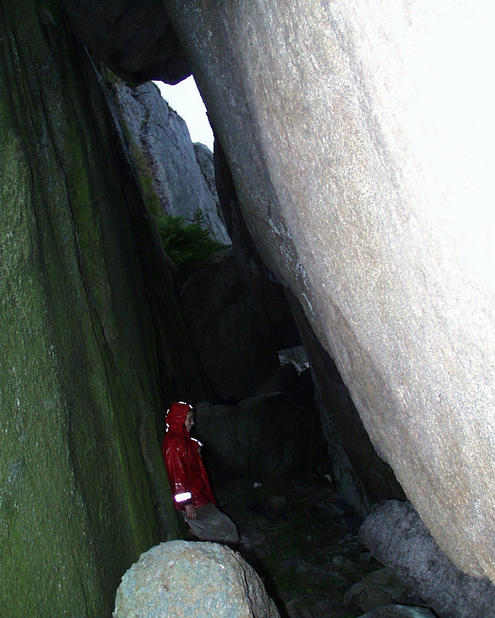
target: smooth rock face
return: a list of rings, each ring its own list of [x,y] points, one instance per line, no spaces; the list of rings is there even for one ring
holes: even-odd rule
[[[205,146],[201,153],[204,162],[202,167],[198,162],[196,153],[198,149],[192,143],[186,123],[167,103],[161,96],[157,87],[151,82],[131,89],[123,83],[115,82],[112,88],[119,108],[122,121],[126,128],[127,137],[130,141],[131,151],[137,147],[140,154],[137,155],[146,167],[153,182],[153,189],[158,198],[163,211],[168,215],[183,216],[187,222],[192,222],[199,211],[203,215],[205,225],[216,239],[225,244],[230,244],[230,240],[218,212],[219,203],[211,181],[207,183],[207,155],[204,150],[208,151],[211,167],[213,155]]]
[[[486,12],[463,0],[453,6],[417,0],[397,2],[357,0],[329,2],[284,0],[227,3],[165,0],[171,20],[189,60],[231,170],[247,227],[270,270],[296,295],[320,341],[335,362],[379,455],[391,465],[399,482],[445,553],[468,573],[495,578],[495,547],[493,540],[495,457],[495,365],[494,258],[491,181],[493,162],[494,115],[489,104],[491,83],[483,68],[495,52]]]
[[[459,569],[443,554],[414,509],[408,502],[394,501],[386,501],[374,507],[360,528],[360,536],[376,558],[395,572],[406,585],[419,593],[427,605],[433,609],[441,618],[471,618],[476,615],[485,618],[495,618],[495,586],[486,578],[482,580],[468,576]]]
[[[268,596],[261,580],[249,564],[237,553],[222,545],[206,542],[171,541],[154,547],[140,556],[139,560],[124,575],[116,597],[114,618],[158,618],[164,616],[174,616],[202,618],[209,616],[221,618],[275,618],[279,615],[273,602]]]

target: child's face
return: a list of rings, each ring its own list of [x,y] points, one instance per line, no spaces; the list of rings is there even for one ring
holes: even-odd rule
[[[192,410],[187,413],[185,421],[185,426],[188,432],[189,432],[191,428],[194,424],[193,412]]]

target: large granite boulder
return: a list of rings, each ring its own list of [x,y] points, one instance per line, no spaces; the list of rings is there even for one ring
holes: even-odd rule
[[[164,0],[174,27],[187,55],[233,176],[245,224],[265,262],[280,282],[289,287],[300,302],[321,344],[333,359],[380,457],[392,466],[395,475],[443,550],[467,573],[495,578],[495,546],[492,541],[495,467],[495,401],[494,256],[491,185],[494,118],[491,107],[491,82],[485,70],[495,44],[485,12],[462,0],[453,6],[416,0],[394,2],[354,0],[334,2],[283,0],[228,3]]]
[[[224,405],[202,402],[196,405],[196,430],[198,436],[204,444],[204,459],[213,475],[224,480],[234,478],[246,478],[256,481],[263,481],[271,477],[283,477],[310,471],[316,460],[322,453],[323,444],[319,432],[320,428],[319,419],[314,409],[308,409],[298,405],[288,396],[282,393],[275,393],[270,395],[260,395],[248,398],[235,405]]]
[[[373,508],[360,528],[360,536],[376,558],[395,572],[410,589],[418,592],[427,604],[442,618],[471,618],[475,616],[486,618],[495,618],[495,586],[487,579],[476,579],[465,574],[452,563],[441,550],[412,506],[407,502],[393,500],[383,502]]]
[[[190,75],[190,68],[172,27],[166,10],[161,3],[151,0],[120,0],[109,2],[102,2],[98,0],[63,0],[73,32],[81,44],[91,49],[93,54],[123,78],[135,82],[141,82],[155,79],[174,84]],[[47,6],[41,8],[49,15],[51,10]]]
[[[274,603],[269,597],[260,578],[248,563],[237,553],[222,545],[206,542],[171,541],[157,546],[142,554],[137,562],[124,574],[116,596],[114,618],[155,618],[161,616],[177,616],[195,618],[210,616],[217,618],[275,618],[279,616]]]
[[[208,169],[208,159],[213,167],[213,156],[206,146],[201,150],[193,145],[186,123],[166,102],[155,85],[148,83],[132,88],[119,81],[114,81],[111,86],[118,107],[121,120],[125,128],[124,135],[130,146],[130,150],[141,172],[144,184],[151,182],[153,191],[158,199],[161,208],[166,215],[183,216],[186,222],[193,222],[199,212],[205,226],[218,241],[224,244],[230,244],[230,240],[219,214],[219,202],[211,180],[211,173]],[[201,166],[198,160],[198,151],[200,155]]]
[[[181,289],[181,302],[183,314],[206,375],[218,400],[232,398],[236,400],[243,399],[253,392],[256,387],[279,363],[266,318],[249,293],[249,289],[245,287],[231,251],[226,251],[214,258],[210,264],[190,275]]]

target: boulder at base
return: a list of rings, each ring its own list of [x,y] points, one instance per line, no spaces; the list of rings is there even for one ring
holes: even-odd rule
[[[117,593],[113,618],[154,618],[160,616],[204,617],[211,616],[218,618],[275,618],[279,615],[273,602],[268,595],[260,578],[239,554],[222,545],[206,542],[171,541],[154,547],[141,555],[138,561],[124,575]]]
[[[394,572],[389,569],[380,569],[369,573],[347,591],[344,598],[345,605],[350,609],[356,610],[359,609],[365,612],[371,612],[383,606],[388,606],[393,603],[401,603],[416,604],[422,601],[417,594],[408,590]]]
[[[360,528],[360,536],[375,557],[398,575],[405,584],[419,593],[426,603],[442,618],[495,618],[495,588],[488,579],[476,579],[465,574],[452,563],[441,550],[410,503],[394,500],[383,502],[373,508]]]

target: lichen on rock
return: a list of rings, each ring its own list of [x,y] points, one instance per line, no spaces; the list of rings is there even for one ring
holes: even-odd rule
[[[213,616],[217,618],[275,618],[279,615],[273,602],[269,597],[260,578],[239,554],[217,543],[199,542],[171,541],[159,545],[142,554],[137,562],[124,575],[116,596],[114,618],[158,618],[162,616],[180,616],[194,618]]]

